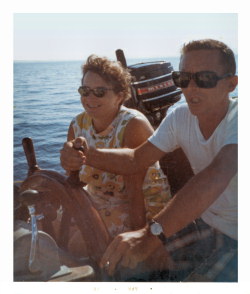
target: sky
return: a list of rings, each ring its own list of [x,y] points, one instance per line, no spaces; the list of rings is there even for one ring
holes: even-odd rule
[[[183,43],[194,39],[211,38],[217,39],[224,42],[230,46],[234,52],[238,53],[238,18],[237,13],[71,13],[67,14],[63,13],[15,13],[13,20],[14,60],[81,60],[93,53],[111,58],[115,56],[115,49],[123,49],[126,57],[131,58],[164,57],[179,56],[180,48]]]

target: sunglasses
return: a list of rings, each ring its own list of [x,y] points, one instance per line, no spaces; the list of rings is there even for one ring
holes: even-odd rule
[[[86,86],[80,86],[78,90],[78,91],[81,96],[85,96],[85,97],[89,96],[91,92],[97,97],[100,98],[104,97],[108,90],[113,90],[112,88],[108,88],[102,87],[91,88]]]
[[[172,74],[172,78],[176,87],[185,88],[187,88],[191,79],[193,79],[199,88],[212,88],[216,87],[218,81],[228,77],[233,76],[234,75],[230,73],[222,76],[218,76],[215,72],[209,71],[202,71],[194,73],[177,71],[173,71]]]

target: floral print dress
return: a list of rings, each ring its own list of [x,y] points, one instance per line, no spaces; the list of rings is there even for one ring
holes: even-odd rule
[[[80,180],[87,184],[85,188],[89,194],[92,201],[95,207],[99,212],[112,238],[120,233],[130,230],[129,205],[129,200],[126,192],[126,188],[124,183],[123,176],[102,171],[84,164],[79,172]],[[73,119],[73,126],[75,137],[81,136],[85,137],[89,145],[98,148],[121,148],[125,129],[130,120],[137,116],[145,116],[137,110],[127,108],[122,106],[118,114],[111,124],[103,131],[99,133],[96,132],[92,124],[92,119],[86,112],[82,112]],[[171,196],[168,182],[166,177],[160,168],[158,162],[149,168],[146,174],[143,185],[143,192],[145,196],[146,216],[148,220],[162,209]]]

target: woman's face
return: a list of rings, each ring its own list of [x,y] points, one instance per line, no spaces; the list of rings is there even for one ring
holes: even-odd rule
[[[96,97],[91,90],[88,96],[81,96],[81,101],[84,108],[89,115],[94,119],[103,119],[101,118],[107,119],[108,116],[113,117],[117,112],[119,108],[122,101],[122,97],[121,94],[117,94],[112,90],[108,90],[103,97]],[[99,87],[103,87],[108,89],[112,89],[112,84],[108,83],[99,75],[93,72],[89,71],[84,75],[83,86],[86,86],[92,89]]]

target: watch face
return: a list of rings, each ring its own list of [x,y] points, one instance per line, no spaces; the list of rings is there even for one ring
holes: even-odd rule
[[[158,223],[153,223],[152,225],[151,223],[150,230],[151,228],[151,233],[154,235],[160,235],[163,231],[162,226]]]

